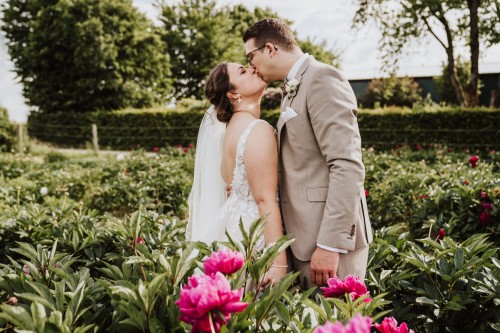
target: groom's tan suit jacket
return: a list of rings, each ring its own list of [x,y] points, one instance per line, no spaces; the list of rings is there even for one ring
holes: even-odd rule
[[[281,206],[286,232],[295,239],[291,246],[292,252],[298,260],[309,261],[318,244],[329,247],[351,251],[366,247],[373,240],[363,183],[365,174],[361,153],[361,140],[357,120],[358,109],[355,96],[350,85],[343,75],[331,66],[318,62],[310,55],[301,66],[295,78],[300,82],[295,97],[285,98],[282,104],[282,113],[277,124],[279,152],[279,181]]]

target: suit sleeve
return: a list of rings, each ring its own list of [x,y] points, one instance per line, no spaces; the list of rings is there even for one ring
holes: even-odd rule
[[[315,74],[307,98],[307,108],[314,133],[322,154],[329,169],[329,183],[324,213],[316,243],[329,247],[350,250],[354,250],[359,215],[360,193],[363,188],[365,173],[361,155],[361,140],[357,120],[357,105],[355,96],[349,83],[338,71],[331,67],[323,66]]]

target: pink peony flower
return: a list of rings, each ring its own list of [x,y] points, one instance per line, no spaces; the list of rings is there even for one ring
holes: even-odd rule
[[[475,168],[476,167],[479,160],[479,158],[476,154],[475,156],[471,156],[469,159],[469,164],[470,162],[471,167]]]
[[[158,153],[159,149],[158,147],[153,147],[152,151],[155,153]]]
[[[362,314],[358,314],[349,321],[345,326],[338,321],[332,324],[331,322],[327,322],[322,326],[317,327],[312,333],[371,333],[371,323],[372,321],[370,317],[364,317],[360,315]]]
[[[228,249],[223,249],[216,252],[212,253],[210,257],[204,262],[204,268],[205,274],[210,275],[220,272],[226,275],[232,274],[236,272],[242,268],[245,260],[243,254],[239,252],[235,251],[234,252]]]
[[[176,303],[179,307],[181,314],[179,319],[192,325],[191,332],[211,332],[210,317],[211,315],[214,331],[219,332],[220,328],[230,320],[232,313],[238,313],[243,311],[248,305],[248,303],[240,302],[243,292],[243,287],[239,290],[232,290],[229,282],[222,273],[218,272],[214,275],[190,276],[188,283],[181,291],[180,298]]]
[[[445,229],[441,229],[437,231],[436,236],[436,240],[441,240],[445,237],[446,233],[444,230]]]
[[[420,145],[418,143],[415,147],[416,150],[421,150],[424,148]]]
[[[319,289],[323,290],[323,295],[326,297],[343,297],[346,293],[350,295],[352,300],[355,300],[360,297],[364,295],[369,295],[365,283],[358,278],[351,275],[347,275],[343,282],[337,277],[331,278],[327,280],[328,287],[322,287]],[[363,301],[366,302],[370,302],[372,299],[368,298]]]
[[[136,240],[136,243],[139,244],[145,244],[145,242],[143,238],[139,236]]]
[[[488,196],[488,194],[486,192],[482,191],[480,193],[480,197],[483,198],[487,198]]]
[[[485,211],[491,211],[492,209],[492,204],[490,203],[483,203],[482,206],[482,210]]]
[[[485,225],[489,223],[491,219],[491,213],[488,212],[488,211],[482,211],[479,217],[480,221],[480,223],[483,225]]]
[[[346,328],[338,321],[332,324],[332,323],[327,321],[323,326],[320,326],[316,328],[313,332],[314,333],[345,333]]]
[[[189,149],[192,149],[193,148],[193,144],[191,143],[189,143],[188,146]]]
[[[409,330],[405,322],[401,323],[402,324],[398,327],[397,325],[398,323],[395,318],[391,317],[385,317],[382,323],[380,324],[375,323],[374,325],[377,330],[382,333],[411,333],[415,332],[413,330]]]
[[[7,304],[16,305],[18,303],[18,299],[15,297],[11,297],[7,300]]]

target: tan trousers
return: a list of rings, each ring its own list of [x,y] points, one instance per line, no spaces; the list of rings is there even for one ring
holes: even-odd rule
[[[342,280],[348,275],[359,276],[361,280],[364,280],[366,273],[369,247],[365,247],[354,251],[350,251],[346,254],[340,254],[337,275]],[[292,267],[294,271],[300,271],[300,276],[299,276],[301,284],[304,289],[308,289],[317,286],[310,282],[310,261],[302,261],[296,258],[292,252],[291,256],[292,260]]]

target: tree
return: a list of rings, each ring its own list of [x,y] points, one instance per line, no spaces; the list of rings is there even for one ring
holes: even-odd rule
[[[15,65],[15,70],[23,86],[23,94],[33,109],[46,113],[64,111],[82,112],[100,110],[110,110],[128,107],[146,107],[165,102],[170,87],[169,78],[169,63],[164,44],[150,21],[137,11],[130,0],[77,0],[69,1],[41,0],[35,1],[9,0],[3,6],[4,22],[0,28],[5,32],[10,55]]]
[[[216,2],[211,0],[183,0],[177,4],[169,5],[163,2],[161,20],[163,24],[163,38],[167,45],[167,50],[172,62],[172,74],[175,79],[173,85],[173,95],[178,98],[184,97],[191,98],[201,98],[203,80],[210,70],[221,57],[223,48],[223,37],[221,33],[224,29],[224,22],[227,18],[222,16],[220,10],[216,9]]]
[[[500,41],[500,10],[498,0],[469,0],[465,1],[455,0],[403,0],[396,2],[392,0],[358,0],[356,13],[353,24],[358,27],[365,24],[371,17],[381,29],[382,35],[380,46],[386,66],[391,61],[396,65],[397,59],[405,47],[427,35],[432,35],[444,49],[447,55],[447,69],[459,103],[466,106],[478,106],[478,96],[480,41],[487,47],[496,44]],[[467,43],[470,49],[470,75],[467,84],[462,84],[458,77],[456,69],[456,44]]]
[[[301,40],[296,37],[298,43],[303,52],[309,53],[315,57],[315,59],[322,62],[336,67],[340,67],[339,58],[338,53],[328,47],[327,43],[324,39],[322,42],[318,43],[313,39],[309,37],[305,40]]]
[[[14,144],[15,138],[15,126],[9,120],[7,109],[1,106],[0,107],[0,152],[10,150]]]
[[[443,65],[442,75],[434,78],[441,101],[449,105],[458,105],[459,103],[454,89],[452,84],[447,65]],[[470,74],[470,63],[466,62],[459,56],[456,61],[455,68],[459,82],[464,86],[466,85],[469,80]]]
[[[162,14],[160,19],[163,24],[163,38],[168,47],[168,53],[172,61],[172,72],[175,79],[173,94],[175,98],[202,98],[202,88],[205,78],[213,67],[221,61],[235,62],[245,64],[246,60],[243,49],[242,37],[245,31],[255,22],[266,17],[279,17],[271,9],[257,7],[252,11],[240,3],[233,6],[216,6],[215,0],[183,0],[178,3],[170,5],[166,3],[161,4]],[[337,55],[332,51],[326,48],[326,42],[316,44],[311,38],[303,42],[298,40],[300,46],[319,60],[329,63],[336,63]],[[290,24],[294,23],[285,19]]]

